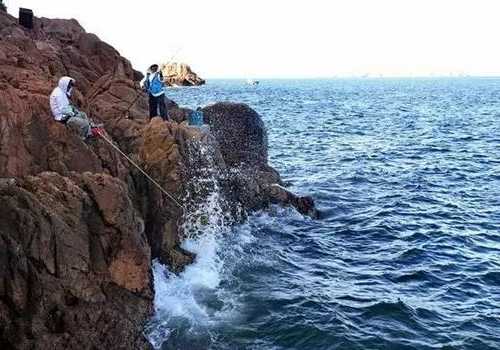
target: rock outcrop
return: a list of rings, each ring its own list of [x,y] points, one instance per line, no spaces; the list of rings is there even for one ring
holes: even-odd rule
[[[149,345],[142,335],[142,327],[152,311],[153,289],[151,274],[151,259],[157,259],[179,272],[196,257],[181,247],[185,233],[182,223],[185,215],[207,191],[198,191],[190,197],[191,179],[202,176],[200,169],[211,168],[217,175],[213,177],[229,200],[225,211],[235,217],[239,215],[233,208],[238,207],[248,211],[263,208],[272,203],[296,206],[301,212],[314,216],[314,204],[309,199],[295,196],[284,189],[278,173],[267,164],[267,132],[258,114],[243,104],[218,104],[205,108],[204,113],[211,132],[187,126],[185,119],[189,112],[172,102],[172,122],[147,118],[147,97],[137,86],[141,76],[115,49],[84,30],[75,20],[35,18],[33,30],[26,30],[10,15],[0,12],[0,273],[0,349],[148,349]],[[61,124],[54,122],[50,113],[48,96],[62,75],[69,75],[77,80],[73,101],[95,119],[105,123],[108,138],[151,175],[172,197],[167,196],[103,140],[87,143]],[[205,153],[199,150],[210,150],[209,164]],[[131,104],[130,119],[124,114]]]
[[[197,86],[205,84],[205,80],[201,78],[194,72],[192,70],[190,66],[184,63],[171,62],[171,63],[162,64],[160,67],[167,85],[172,86]]]
[[[35,17],[33,30],[29,31],[18,25],[16,19],[5,13],[0,13],[0,146],[0,208],[0,345],[1,349],[60,349],[123,348],[146,349],[149,345],[142,335],[142,327],[152,311],[153,290],[151,274],[151,250],[147,240],[143,216],[138,207],[134,175],[117,153],[101,142],[89,146],[62,125],[54,122],[49,111],[48,96],[61,75],[70,75],[78,81],[74,101],[88,111],[103,110],[102,119],[114,118],[108,110],[126,109],[129,96],[135,96],[134,81],[141,77],[116,50],[85,31],[75,20],[52,20]],[[118,82],[105,91],[115,99],[101,102],[87,109],[96,87],[102,80]],[[130,125],[121,129],[121,133],[127,135],[142,125],[137,121],[135,128]],[[137,112],[145,116],[145,109]]]
[[[210,148],[216,148],[215,158],[220,158],[212,167],[217,167],[217,172],[222,174],[220,186],[224,190],[225,198],[231,201],[233,205],[238,205],[250,212],[265,208],[271,204],[276,204],[294,207],[302,214],[315,218],[319,218],[319,213],[316,208],[312,197],[308,196],[301,197],[292,193],[285,188],[278,172],[268,164],[268,148],[267,131],[262,119],[258,113],[245,104],[226,102],[220,102],[203,108],[204,122],[210,126],[210,135],[214,140],[204,140],[211,144]],[[193,111],[176,105],[171,105],[169,112],[169,117],[179,123],[185,123],[187,116]],[[201,163],[192,167],[204,166]]]
[[[0,343],[3,349],[33,349],[147,348],[147,344],[141,335],[143,323],[150,313],[152,296],[150,265],[150,250],[144,234],[144,224],[132,204],[126,187],[123,182],[108,175],[85,173],[64,177],[56,173],[43,173],[18,180],[18,183],[0,185],[0,284]]]
[[[248,105],[236,103],[222,102],[203,108],[204,120],[211,128],[213,134],[218,143],[223,158],[230,171],[228,190],[244,208],[251,211],[264,208],[272,203],[277,204],[293,206],[302,214],[317,218],[319,214],[311,196],[301,197],[295,195],[284,188],[280,175],[275,169],[268,165],[268,147],[267,132],[260,116],[252,109]]]

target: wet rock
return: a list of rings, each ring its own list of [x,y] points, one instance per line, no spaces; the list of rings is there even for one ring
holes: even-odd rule
[[[255,111],[245,104],[226,102],[221,102],[203,108],[204,122],[210,125],[211,129],[219,144],[225,161],[228,166],[239,166],[243,163],[249,166],[256,166],[267,164],[268,154],[268,147],[267,132],[260,116]]]
[[[203,111],[211,131],[187,126],[186,119],[190,109],[179,108],[172,100],[169,112],[172,122],[147,117],[147,95],[138,88],[137,80],[142,77],[116,50],[82,28],[77,21],[35,18],[32,32],[20,27],[12,16],[0,11],[0,193],[0,347],[8,349],[145,349],[149,347],[142,334],[142,326],[152,309],[151,258],[157,258],[178,273],[196,257],[181,248],[182,239],[190,234],[182,223],[188,213],[206,198],[212,187],[193,189],[193,178],[204,178],[206,168],[212,172],[214,186],[220,187],[227,201],[220,210],[237,218],[240,207],[248,211],[263,208],[272,203],[295,206],[299,211],[311,215],[315,208],[310,200],[295,196],[283,189],[277,190],[269,186],[281,184],[280,175],[267,164],[267,136],[261,117],[246,105],[225,103],[208,107]],[[49,108],[49,95],[62,75],[71,75],[78,81],[73,101],[97,121],[105,122],[106,137],[153,177],[180,205],[164,193],[103,139],[86,144],[69,129],[53,120]]]
[[[283,205],[292,206],[296,208],[299,213],[303,214],[315,219],[319,219],[319,211],[316,209],[313,198],[311,196],[307,196],[301,197],[296,195],[289,191],[284,187],[277,184],[272,184],[265,189],[265,193],[271,203]]]
[[[186,187],[192,175],[190,172],[191,166],[188,155],[191,143],[198,142],[206,142],[208,135],[199,129],[190,127],[185,123],[165,122],[160,118],[156,117],[145,127],[142,133],[142,143],[138,151],[138,162],[157,182],[169,195],[165,194],[154,184],[146,180],[137,189],[139,198],[145,199],[140,206],[147,223],[146,231],[151,247],[153,257],[167,264],[175,271],[181,271],[185,266],[193,261],[194,255],[181,248],[180,244],[184,236],[180,223],[190,209],[184,198],[187,191]]]
[[[286,190],[278,172],[268,165],[268,146],[267,131],[261,118],[256,112],[247,105],[238,103],[222,102],[203,108],[204,121],[208,124],[219,145],[222,156],[229,172],[229,180],[225,185],[226,192],[248,210],[258,210],[266,207],[271,203],[294,207],[302,214],[317,218],[318,214],[311,197],[299,197]]]

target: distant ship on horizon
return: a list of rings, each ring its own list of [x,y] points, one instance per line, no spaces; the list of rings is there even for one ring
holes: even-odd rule
[[[247,79],[247,84],[250,85],[254,86],[259,85],[260,82],[258,80],[250,79],[251,78]]]

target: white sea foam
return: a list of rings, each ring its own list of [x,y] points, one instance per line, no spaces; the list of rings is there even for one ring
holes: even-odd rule
[[[155,289],[155,297],[154,302],[155,314],[146,330],[149,339],[155,349],[160,349],[162,343],[166,341],[174,330],[178,327],[188,328],[190,333],[209,333],[211,328],[238,316],[238,297],[233,290],[226,290],[220,286],[222,280],[229,277],[234,260],[243,251],[243,245],[250,243],[253,239],[249,230],[239,228],[232,233],[239,235],[229,239],[219,232],[208,230],[198,237],[187,239],[182,246],[197,255],[195,262],[187,267],[181,274],[177,275],[171,272],[162,264],[155,260],[153,266]],[[242,238],[241,244],[233,244],[240,237]]]
[[[154,301],[155,315],[144,332],[155,349],[160,349],[162,345],[180,325],[189,332],[194,333],[202,332],[209,333],[210,327],[234,316],[236,300],[225,290],[219,287],[224,274],[228,271],[227,264],[235,254],[230,250],[238,251],[238,245],[226,244],[228,239],[233,232],[223,211],[224,200],[217,181],[216,167],[211,163],[212,159],[206,147],[197,144],[196,152],[202,155],[205,163],[196,168],[200,171],[192,180],[190,192],[197,200],[185,199],[190,204],[189,213],[183,219],[183,224],[181,228],[186,237],[183,243],[183,248],[196,254],[196,260],[177,276],[156,260],[153,264],[153,269],[155,289],[155,297]],[[207,193],[204,197],[200,197],[199,193]],[[248,237],[241,242],[250,242]]]

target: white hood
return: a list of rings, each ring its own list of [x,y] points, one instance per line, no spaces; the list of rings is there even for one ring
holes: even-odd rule
[[[72,88],[69,92],[68,90],[68,86],[71,81],[76,81],[72,78],[67,76],[64,76],[59,79],[58,86],[63,92],[69,96],[71,95],[71,92]]]
[[[71,111],[69,99],[68,98],[71,94],[71,88],[68,92],[68,86],[71,80],[74,82],[74,79],[66,76],[60,78],[58,85],[52,92],[50,96],[50,105],[53,115],[56,120],[61,120]]]

